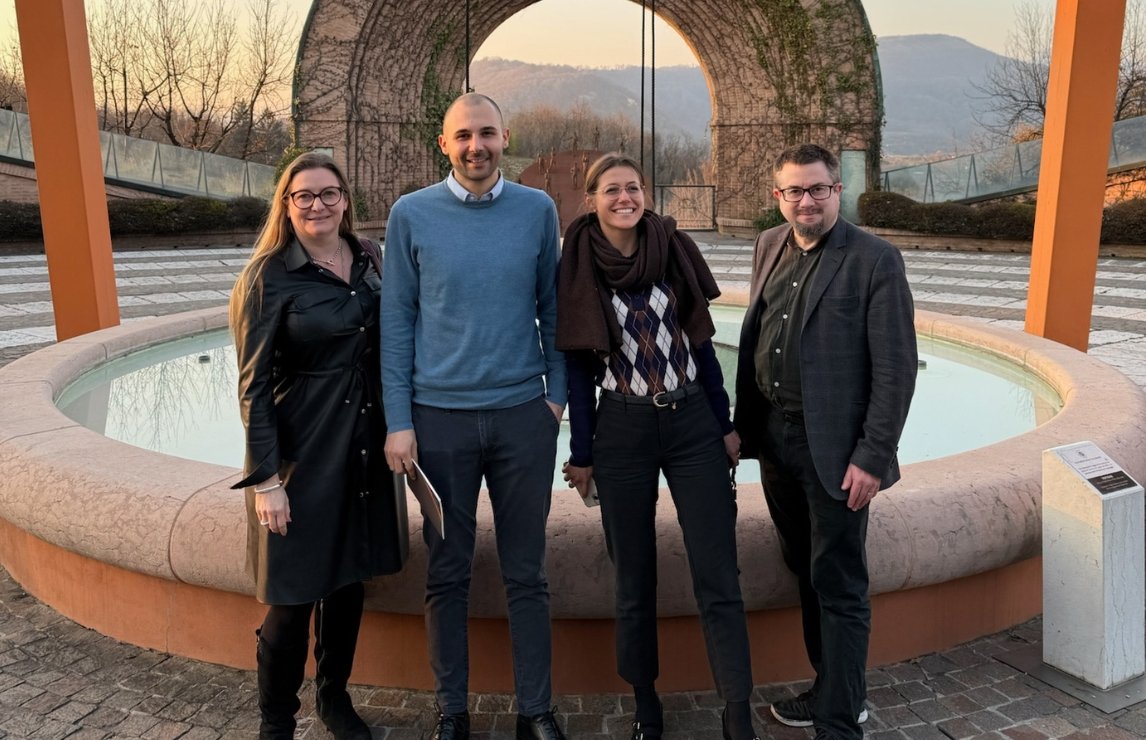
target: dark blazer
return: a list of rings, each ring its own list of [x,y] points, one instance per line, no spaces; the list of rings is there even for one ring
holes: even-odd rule
[[[805,423],[811,454],[823,487],[838,500],[847,496],[840,488],[849,462],[880,478],[882,490],[900,479],[896,450],[914,390],[917,368],[917,351],[912,300],[901,255],[894,246],[840,219],[829,234],[808,296],[800,338],[800,371]],[[735,425],[741,437],[743,457],[760,457],[764,420],[770,406],[757,386],[754,353],[759,338],[763,283],[778,260],[792,227],[785,224],[759,234],[755,247],[749,305],[742,328],[736,383]]]

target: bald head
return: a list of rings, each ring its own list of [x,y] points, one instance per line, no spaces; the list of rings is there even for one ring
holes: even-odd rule
[[[486,105],[490,106],[496,114],[499,126],[504,128],[504,119],[500,108],[492,98],[483,94],[474,92],[470,92],[463,94],[454,100],[447,109],[443,118],[443,133],[447,122],[456,108],[463,107],[470,107]]]

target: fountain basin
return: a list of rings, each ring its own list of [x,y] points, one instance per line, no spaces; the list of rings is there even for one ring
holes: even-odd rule
[[[245,528],[242,495],[228,488],[240,475],[234,468],[171,457],[110,440],[66,418],[53,403],[67,385],[95,366],[145,347],[226,326],[226,309],[218,308],[128,324],[59,343],[0,368],[0,561],[29,592],[81,624],[136,645],[238,667],[253,668],[253,633],[265,609],[252,598],[253,585],[244,571]],[[916,331],[1014,363],[1051,386],[1064,402],[1061,412],[1033,431],[978,450],[905,466],[902,481],[873,501],[868,546],[873,598],[872,665],[935,651],[1024,621],[1041,611],[1040,512],[1041,450],[1069,442],[1093,440],[1138,480],[1146,479],[1146,451],[1140,444],[1146,425],[1146,396],[1122,374],[1076,350],[1029,335],[926,312],[917,312]],[[556,490],[550,519],[548,564],[554,625],[554,683],[560,693],[584,693],[626,690],[613,671],[612,573],[597,512],[586,509],[572,492]],[[784,567],[759,484],[742,484],[739,491],[741,579],[753,642],[753,666],[757,684],[806,676],[794,580]],[[411,518],[411,558],[403,573],[369,583],[366,620],[354,680],[379,685],[431,689],[422,618],[424,557],[417,514]],[[663,645],[660,686],[665,691],[711,688],[681,537],[670,506],[658,514],[660,634]],[[491,511],[482,501],[471,603],[471,690],[510,691],[512,683],[503,593],[496,565]]]

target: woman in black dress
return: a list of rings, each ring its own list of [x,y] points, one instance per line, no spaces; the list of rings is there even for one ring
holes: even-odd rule
[[[248,523],[248,565],[255,577],[257,598],[270,606],[257,638],[260,737],[292,738],[307,654],[310,617],[315,611],[316,707],[319,717],[337,738],[370,738],[370,729],[354,710],[347,689],[363,608],[365,579],[399,570],[406,554],[405,522],[399,520],[395,485],[381,452],[386,432],[378,367],[380,278],[376,246],[355,236],[348,182],[331,158],[312,152],[296,158],[279,179],[266,223],[231,296],[230,319],[239,364],[239,396],[247,443],[245,477],[234,488],[246,488]]]
[[[615,567],[617,665],[620,676],[633,686],[636,708],[631,740],[657,740],[663,733],[662,707],[654,688],[659,669],[656,624],[657,561],[655,520],[660,472],[665,474],[681,526],[709,660],[718,693],[726,701],[721,723],[725,739],[754,739],[749,700],[753,688],[746,621],[739,583],[735,537],[736,503],[729,472],[739,458],[739,438],[729,416],[729,400],[712,342],[715,329],[707,305],[720,292],[695,243],[672,220],[645,209],[645,180],[639,164],[626,154],[601,156],[586,172],[585,192],[588,212],[571,223],[565,233],[558,284],[557,348],[567,353],[572,456],[565,469],[566,480],[584,496],[595,481],[609,553]]]

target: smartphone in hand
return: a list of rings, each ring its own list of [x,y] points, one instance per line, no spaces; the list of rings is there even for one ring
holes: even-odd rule
[[[595,482],[592,478],[590,478],[587,489],[587,494],[583,497],[583,501],[586,507],[592,507],[600,505],[599,499]]]

